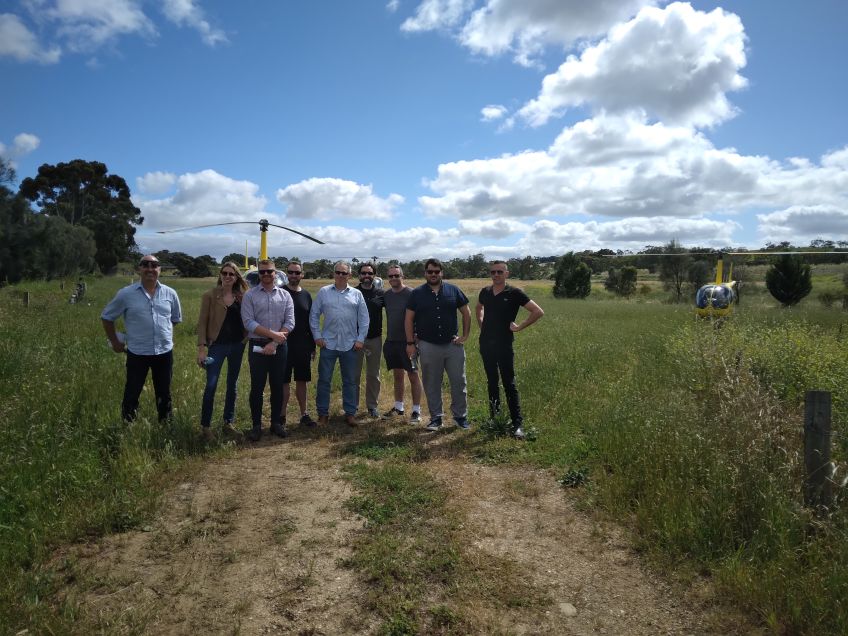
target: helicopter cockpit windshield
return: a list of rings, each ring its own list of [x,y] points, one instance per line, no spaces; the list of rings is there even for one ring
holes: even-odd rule
[[[705,285],[698,290],[696,297],[696,306],[701,309],[705,309],[710,307],[716,309],[724,309],[730,306],[734,299],[734,293],[731,287],[727,285]]]
[[[245,273],[244,277],[246,281],[251,288],[255,287],[260,284],[260,276],[258,270],[250,270]],[[275,283],[276,287],[282,287],[288,283],[288,277],[282,272],[277,269],[275,277]]]

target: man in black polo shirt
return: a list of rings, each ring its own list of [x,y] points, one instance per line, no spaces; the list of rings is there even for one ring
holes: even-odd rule
[[[459,288],[442,280],[443,267],[438,259],[431,258],[425,262],[426,283],[414,289],[409,299],[406,312],[405,327],[407,343],[407,356],[411,358],[415,355],[417,343],[424,390],[431,418],[427,430],[438,431],[442,425],[442,377],[447,372],[451,394],[451,412],[458,427],[465,429],[469,428],[467,417],[467,398],[464,343],[470,334],[471,318],[467,297]],[[462,316],[462,336],[458,335],[457,310]]]
[[[359,274],[360,284],[356,287],[364,296],[369,316],[369,326],[363,350],[359,352],[356,371],[357,382],[359,386],[363,366],[366,367],[365,399],[368,415],[373,418],[379,418],[378,403],[381,385],[380,372],[380,355],[382,348],[382,312],[384,305],[384,290],[374,287],[375,268],[372,263],[366,262],[359,266]]]
[[[479,347],[487,379],[490,414],[494,418],[500,410],[499,373],[503,384],[510,413],[513,435],[518,439],[524,439],[519,395],[515,381],[513,344],[514,334],[531,325],[544,315],[543,310],[520,289],[506,284],[509,273],[505,261],[493,261],[490,266],[491,284],[480,291],[476,308],[476,317],[480,330]],[[530,314],[519,324],[514,323],[520,307],[524,307]]]

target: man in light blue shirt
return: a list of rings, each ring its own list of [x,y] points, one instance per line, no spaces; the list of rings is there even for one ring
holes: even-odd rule
[[[363,349],[369,325],[369,316],[364,296],[360,291],[348,285],[351,269],[348,263],[339,260],[334,266],[334,284],[323,287],[318,291],[310,311],[310,327],[316,344],[320,349],[316,395],[316,409],[319,416],[319,424],[326,425],[329,421],[330,387],[336,360],[339,361],[342,379],[342,397],[346,423],[350,426],[357,426],[355,417],[358,406],[359,392],[357,372],[357,353]]]
[[[160,263],[154,255],[144,255],[139,264],[140,282],[122,288],[104,309],[101,315],[102,323],[113,350],[118,353],[126,352],[126,364],[127,374],[122,405],[122,417],[129,422],[134,420],[137,414],[139,398],[149,370],[151,371],[159,420],[163,421],[170,418],[172,409],[171,386],[173,367],[173,325],[182,321],[180,301],[175,290],[159,282]],[[114,321],[123,316],[125,335],[123,339],[117,334]]]

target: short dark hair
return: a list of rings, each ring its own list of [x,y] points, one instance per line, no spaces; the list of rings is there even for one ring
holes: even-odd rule
[[[438,267],[439,270],[443,270],[444,268],[441,261],[439,259],[435,258],[429,258],[425,263],[425,271],[428,266],[432,265],[436,267]]]
[[[363,268],[366,267],[370,267],[375,274],[376,272],[376,268],[373,264],[369,262],[359,264],[358,273],[361,273]]]

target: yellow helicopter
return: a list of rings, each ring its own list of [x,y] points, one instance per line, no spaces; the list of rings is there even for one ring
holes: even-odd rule
[[[229,225],[250,224],[258,223],[260,231],[260,249],[259,260],[263,260],[268,259],[267,248],[267,233],[269,227],[276,227],[296,234],[324,246],[325,242],[292,228],[271,223],[266,219],[261,219],[257,222],[250,221],[218,223],[180,228],[159,231],[156,233],[169,233]],[[247,244],[246,243],[245,254],[245,279],[250,286],[254,287],[259,284],[259,274],[256,266],[248,266]],[[286,275],[282,272],[277,271],[275,284],[280,288],[288,282]]]
[[[712,318],[723,318],[731,313],[734,305],[738,300],[737,283],[732,278],[732,262],[728,268],[727,279],[725,281],[723,263],[723,254],[719,252],[716,268],[716,278],[714,283],[704,285],[698,289],[695,299],[696,307],[696,314],[701,317]]]

